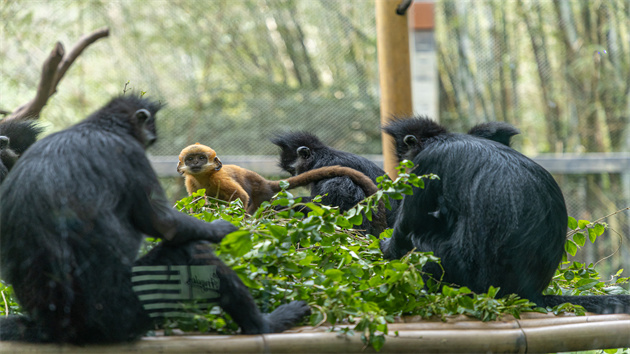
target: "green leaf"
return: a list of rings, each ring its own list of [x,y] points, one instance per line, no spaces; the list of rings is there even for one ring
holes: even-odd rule
[[[570,254],[570,255],[575,256],[577,252],[577,247],[576,243],[571,240],[567,240],[565,243],[565,251]]]
[[[309,214],[313,213],[311,214],[318,216],[322,216],[324,213],[324,211],[321,206],[311,202],[308,203],[306,203],[305,206],[312,210],[311,211]]]
[[[373,347],[377,352],[381,350],[385,343],[385,339],[384,335],[375,335],[371,337],[371,343]]]
[[[271,224],[267,224],[266,226],[269,231],[273,236],[277,238],[281,238],[287,236],[288,230],[284,227],[276,225]]]
[[[400,272],[407,270],[409,267],[409,265],[401,262],[399,261],[391,261],[389,265],[397,270],[398,271],[402,271]]]
[[[329,269],[324,272],[324,274],[325,276],[332,281],[338,282],[341,281],[344,273],[343,271],[336,269]]]
[[[360,214],[358,214],[348,219],[348,221],[354,225],[361,225],[363,222],[363,216]]]
[[[578,227],[579,229],[583,229],[587,227],[590,223],[589,221],[585,220],[579,220],[578,223]]]
[[[576,285],[578,290],[582,291],[590,289],[599,283],[599,280],[586,278],[578,281]]]
[[[461,307],[468,309],[474,309],[474,299],[468,296],[463,296],[458,298],[458,302]]]
[[[578,224],[576,219],[572,217],[569,216],[568,219],[568,228],[572,230],[576,229],[578,228]]]
[[[311,316],[310,318],[310,322],[311,326],[314,326],[318,324],[324,319],[324,315],[322,312],[318,311],[314,311]]]
[[[251,250],[253,245],[250,232],[246,230],[239,230],[229,234],[222,240],[221,245],[221,250],[235,257],[240,257],[244,255]]]
[[[594,229],[595,228],[589,228],[588,231],[589,239],[591,243],[594,243],[598,235]],[[575,236],[574,239],[575,241]]]
[[[585,244],[586,239],[583,233],[577,233],[573,236],[573,240],[577,245],[581,246],[584,246]],[[591,229],[589,229],[589,236],[590,238],[590,233]],[[594,240],[590,241],[593,242],[593,241]]]

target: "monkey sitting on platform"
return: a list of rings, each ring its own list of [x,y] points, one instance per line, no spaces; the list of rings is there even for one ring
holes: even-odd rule
[[[190,195],[197,190],[204,188],[208,196],[215,196],[220,200],[230,201],[240,198],[249,214],[253,214],[264,201],[269,201],[275,194],[281,190],[279,181],[269,181],[255,172],[233,165],[223,165],[213,148],[197,143],[184,148],[180,153],[177,171],[184,176],[187,191]],[[289,183],[288,189],[304,186],[324,179],[336,177],[350,177],[353,182],[361,187],[366,195],[373,195],[377,190],[375,183],[363,173],[351,168],[339,166],[328,166],[308,171],[285,180]],[[377,219],[383,219],[383,213],[378,212]],[[385,228],[386,222],[382,220],[381,225]]]

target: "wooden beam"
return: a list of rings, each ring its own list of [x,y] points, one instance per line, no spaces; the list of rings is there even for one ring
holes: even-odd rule
[[[376,0],[376,11],[377,45],[381,99],[381,126],[392,120],[392,116],[401,115],[409,116],[413,113],[412,103],[409,40],[409,32],[407,15],[396,15],[396,9],[401,0]],[[396,178],[396,169],[397,163],[392,138],[382,133],[384,168],[392,179]]]
[[[543,154],[530,157],[536,162],[553,174],[586,174],[609,173],[630,173],[630,153],[588,153],[586,154]],[[252,170],[264,176],[289,176],[278,167],[278,156],[270,155],[249,155],[235,156],[227,155],[221,157],[223,164],[234,164],[247,169]],[[159,177],[177,177],[176,167],[178,160],[178,156],[151,156],[150,160],[153,167]],[[382,167],[384,163],[383,155],[361,155]]]

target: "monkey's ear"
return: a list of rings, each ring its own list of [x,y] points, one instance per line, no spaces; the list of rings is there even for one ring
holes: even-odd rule
[[[140,130],[138,133],[140,135],[137,137],[145,146],[145,148],[150,146],[155,142],[157,138],[153,119],[151,113],[146,109],[138,109],[134,114],[135,123]]]
[[[296,151],[299,157],[306,159],[310,157],[311,156],[311,152],[309,148],[305,146],[300,146],[302,147],[298,147]]]
[[[182,166],[183,164],[181,160],[178,163],[177,168],[177,172],[181,175],[185,174],[184,173],[183,169],[182,171]]]
[[[222,168],[222,163],[218,157],[216,157],[214,158],[215,170],[218,171]]]
[[[410,147],[414,146],[418,144],[418,142],[417,138],[413,135],[407,135],[403,138],[403,142],[409,147]]]
[[[134,117],[141,123],[145,122],[147,119],[151,117],[151,113],[146,109],[139,109],[134,113]]]

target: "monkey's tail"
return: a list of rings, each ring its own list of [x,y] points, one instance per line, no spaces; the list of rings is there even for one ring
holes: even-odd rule
[[[323,167],[311,170],[289,178],[285,181],[289,182],[289,189],[305,186],[319,181],[325,179],[340,177],[348,177],[357,185],[361,188],[366,196],[370,196],[376,193],[378,189],[375,183],[370,178],[360,171],[347,167],[335,165]],[[374,216],[374,220],[373,225],[377,228],[378,235],[387,228],[387,223],[384,202],[379,199],[378,209]],[[278,191],[280,190],[278,186]]]
[[[586,296],[573,296],[551,295],[546,295],[541,298],[545,306],[553,307],[565,303],[570,303],[584,307],[587,311],[600,314],[625,313],[630,313],[630,295],[608,295]]]

